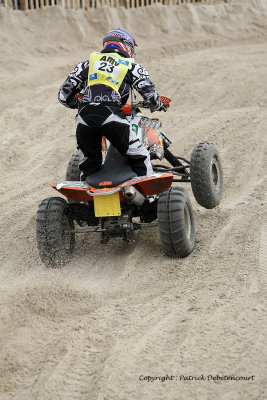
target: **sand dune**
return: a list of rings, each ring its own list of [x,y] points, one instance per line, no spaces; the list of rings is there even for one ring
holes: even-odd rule
[[[232,1],[228,3],[169,6],[156,5],[134,10],[104,8],[85,12],[49,8],[26,12],[0,9],[0,56],[1,114],[0,119],[1,173],[0,362],[0,400],[23,399],[100,399],[112,400],[139,399],[186,399],[257,400],[264,399],[264,285],[266,273],[266,189],[267,63],[267,2],[263,0]],[[156,228],[136,234],[135,241],[128,246],[116,239],[103,247],[95,235],[78,237],[74,260],[62,270],[48,270],[40,263],[35,242],[35,218],[38,205],[44,198],[55,195],[49,184],[64,179],[67,162],[75,147],[74,111],[62,107],[57,100],[58,88],[76,63],[88,58],[90,51],[100,49],[104,33],[113,26],[122,26],[134,33],[139,45],[138,61],[146,66],[160,93],[172,98],[172,108],[166,113],[158,114],[175,154],[189,157],[194,146],[202,140],[211,140],[219,149],[224,167],[225,189],[222,205],[213,210],[206,210],[196,204],[189,186],[184,186],[189,192],[195,213],[197,242],[194,252],[186,259],[170,260],[163,255]],[[202,375],[256,376],[253,381],[180,381],[180,375]],[[167,374],[179,377],[173,381],[148,383],[139,379],[140,375],[163,376]]]

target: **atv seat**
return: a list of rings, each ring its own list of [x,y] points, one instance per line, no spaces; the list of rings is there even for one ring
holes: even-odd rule
[[[137,175],[132,169],[127,158],[123,156],[110,144],[105,161],[101,168],[95,172],[91,174],[86,178],[86,182],[91,186],[97,188],[110,187],[114,187],[118,185],[127,180],[137,176]]]

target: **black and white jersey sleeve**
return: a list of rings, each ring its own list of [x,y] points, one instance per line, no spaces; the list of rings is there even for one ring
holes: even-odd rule
[[[161,102],[160,97],[155,88],[155,86],[151,80],[149,75],[146,69],[141,65],[136,63],[132,63],[128,76],[127,76],[130,81],[130,85],[139,92],[152,111],[158,110],[162,106]]]
[[[65,106],[71,108],[76,108],[78,104],[78,99],[74,96],[82,90],[87,86],[88,73],[89,67],[89,61],[87,60],[76,65],[76,66],[62,85],[59,90],[58,97],[59,102]]]

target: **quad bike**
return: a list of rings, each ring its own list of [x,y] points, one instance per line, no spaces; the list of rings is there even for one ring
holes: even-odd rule
[[[195,146],[191,155],[190,162],[184,158],[175,156],[169,151],[170,141],[161,129],[161,122],[155,118],[150,119],[140,114],[141,108],[148,108],[144,102],[140,102],[126,106],[122,109],[130,123],[130,129],[142,129],[143,144],[149,149],[151,160],[166,160],[171,165],[153,164],[154,175],[147,177],[138,177],[129,165],[128,160],[119,153],[112,145],[107,146],[107,141],[103,138],[102,149],[106,156],[101,168],[87,177],[86,181],[80,181],[79,158],[79,153],[75,153],[70,159],[66,173],[66,181],[59,183],[51,184],[53,188],[65,196],[67,201],[60,197],[51,197],[42,201],[37,212],[37,240],[40,258],[47,267],[61,267],[70,261],[74,252],[75,234],[95,232],[100,234],[100,243],[107,244],[111,238],[120,237],[126,242],[131,241],[134,235],[134,231],[157,226],[162,247],[166,255],[170,257],[184,257],[190,254],[194,248],[195,238],[194,216],[190,200],[185,189],[172,184],[182,182],[191,183],[192,191],[197,202],[202,206],[209,209],[217,206],[221,200],[223,187],[223,174],[219,154],[215,146],[209,142],[202,142]],[[170,99],[162,97],[162,102],[169,106]]]

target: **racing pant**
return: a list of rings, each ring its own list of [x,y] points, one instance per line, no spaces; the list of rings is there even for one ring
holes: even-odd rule
[[[138,176],[149,176],[153,174],[153,171],[148,150],[144,147],[141,133],[137,134],[135,130],[131,131],[129,123],[121,109],[117,106],[104,105],[100,103],[89,103],[91,104],[81,106],[76,117],[76,131],[77,147],[80,153],[80,162],[79,167],[81,171],[81,180],[85,180],[87,176],[99,169],[102,163],[102,136],[105,136],[120,153],[128,159],[132,168]]]

